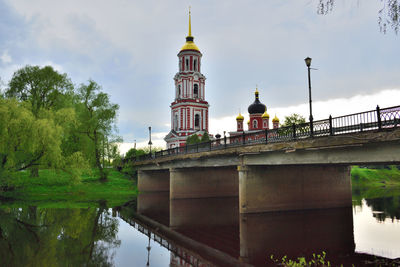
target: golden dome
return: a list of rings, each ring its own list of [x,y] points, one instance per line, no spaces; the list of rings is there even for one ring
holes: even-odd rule
[[[193,50],[197,51],[201,52],[200,51],[196,44],[192,41],[186,41],[186,42],[183,47],[182,47],[180,51],[189,50]]]
[[[190,6],[189,8],[189,29],[188,36],[186,38],[186,42],[183,47],[182,47],[180,51],[189,50],[194,50],[200,52],[200,51],[196,44],[193,42],[194,38],[191,34],[191,17]]]
[[[243,114],[242,116],[240,112],[239,114],[236,118],[236,120],[240,120],[243,121],[244,119]]]
[[[248,119],[247,124],[250,124],[250,120],[249,121]]]
[[[269,117],[269,114],[265,111],[262,116],[263,119],[269,119],[270,115]]]
[[[277,116],[275,114],[275,116],[272,120],[272,122],[279,122],[279,120]]]

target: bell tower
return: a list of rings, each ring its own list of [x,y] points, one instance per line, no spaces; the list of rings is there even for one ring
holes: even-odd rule
[[[201,137],[205,132],[208,132],[208,111],[209,105],[205,98],[205,82],[206,78],[201,72],[201,64],[202,54],[197,46],[194,42],[194,38],[191,32],[191,13],[189,8],[189,28],[185,43],[178,54],[178,73],[174,76],[175,88],[175,98],[171,105],[171,131],[164,139],[167,143],[167,148],[172,148],[185,145],[187,137],[195,133]]]

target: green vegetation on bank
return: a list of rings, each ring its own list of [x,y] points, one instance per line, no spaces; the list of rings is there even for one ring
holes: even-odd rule
[[[19,172],[14,179],[14,190],[4,192],[0,192],[0,199],[6,200],[10,199],[14,205],[32,205],[44,207],[77,207],[98,206],[99,201],[105,202],[108,207],[121,205],[135,198],[137,194],[137,189],[134,183],[134,180],[130,179],[125,175],[115,170],[110,169],[108,172],[108,177],[107,181],[101,181],[98,170],[94,170],[90,173],[84,173],[79,183],[71,183],[71,175],[63,171],[47,170],[39,170],[39,177],[31,178],[28,171]]]
[[[388,197],[392,196],[396,196],[400,195],[400,171],[399,166],[391,166],[374,166],[366,167],[356,166],[352,167],[351,173],[352,181],[353,199],[361,201],[362,198],[376,198],[384,196]]]
[[[16,187],[14,179],[22,171],[29,171],[30,177],[38,177],[40,169],[55,169],[69,173],[71,177],[71,183],[77,184],[88,169],[94,168],[98,169],[98,175],[103,181],[107,180],[107,173],[106,168],[118,154],[117,143],[121,141],[119,137],[115,136],[118,105],[111,103],[109,94],[102,92],[102,87],[90,79],[87,84],[75,86],[65,73],[61,74],[49,66],[41,67],[28,65],[15,72],[4,91],[0,96],[0,191],[9,191]]]

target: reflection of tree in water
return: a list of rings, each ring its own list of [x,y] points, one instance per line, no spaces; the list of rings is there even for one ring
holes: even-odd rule
[[[382,222],[387,218],[391,218],[393,222],[394,219],[400,220],[400,196],[395,196],[397,197],[388,197],[382,198],[366,199],[366,201],[367,205],[371,207],[373,211],[378,211],[383,213],[374,213],[373,215],[378,221]]]
[[[109,213],[102,204],[100,208],[72,209],[42,209],[34,207],[22,208],[12,208],[0,209],[0,258],[3,265],[10,266],[113,266],[114,249],[120,245],[120,240],[117,240],[118,224],[118,220]]]

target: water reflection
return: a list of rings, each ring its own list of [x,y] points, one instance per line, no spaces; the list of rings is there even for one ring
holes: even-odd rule
[[[399,258],[400,256],[400,247],[399,243],[400,231],[400,220],[392,219],[390,215],[386,218],[382,217],[385,213],[379,210],[374,210],[374,206],[370,205],[371,201],[363,200],[362,202],[362,206],[358,206],[354,207],[354,232],[356,244],[356,252],[365,253],[384,257],[392,259]],[[377,202],[381,203],[385,202],[375,199]]]
[[[48,208],[44,209],[33,207],[0,209],[0,258],[3,266],[80,266],[84,265],[89,266],[112,266],[114,254],[110,252],[120,245],[120,241],[116,238],[118,230],[118,220],[112,217],[110,213],[106,211],[104,206],[100,205],[100,208],[75,209],[52,209]]]
[[[373,215],[378,221],[383,222],[389,217],[392,221],[396,220],[400,220],[400,196],[393,196],[391,197],[377,198],[371,199],[367,199],[365,200],[367,205],[372,208],[373,212],[374,211]]]
[[[364,265],[366,259],[372,261],[374,257],[359,253],[365,253],[394,259],[400,257],[400,248],[398,241],[400,235],[399,204],[399,196],[364,200],[360,204],[350,208],[240,215],[238,211],[238,198],[181,199],[170,201],[168,193],[140,194],[138,199],[123,206],[107,209],[105,203],[100,202],[97,208],[71,209],[59,209],[39,208],[34,206],[17,208],[12,207],[0,208],[0,266],[135,266],[145,266],[148,260],[150,266],[212,266],[216,261],[209,255],[210,247],[234,261],[238,260],[258,266],[273,265],[268,256],[274,254],[276,258],[285,255],[292,258],[326,251],[329,260],[335,264],[350,266],[352,262],[357,266]]]
[[[352,212],[351,208],[341,208],[339,209],[315,210],[296,212],[281,212],[261,214],[241,215],[240,222],[240,255],[242,259],[253,264],[260,265],[264,265],[267,257],[272,254],[280,258],[286,255],[290,258],[294,259],[300,256],[306,256],[309,258],[314,253],[325,251],[330,256],[330,260],[335,262],[332,255],[339,257],[350,254],[354,251],[353,224]]]
[[[152,193],[143,193],[139,194],[137,201],[137,213],[141,214],[151,218],[156,221],[165,225],[169,224],[170,213],[169,196],[169,192],[154,192]],[[136,210],[134,207],[130,207],[135,211]]]

